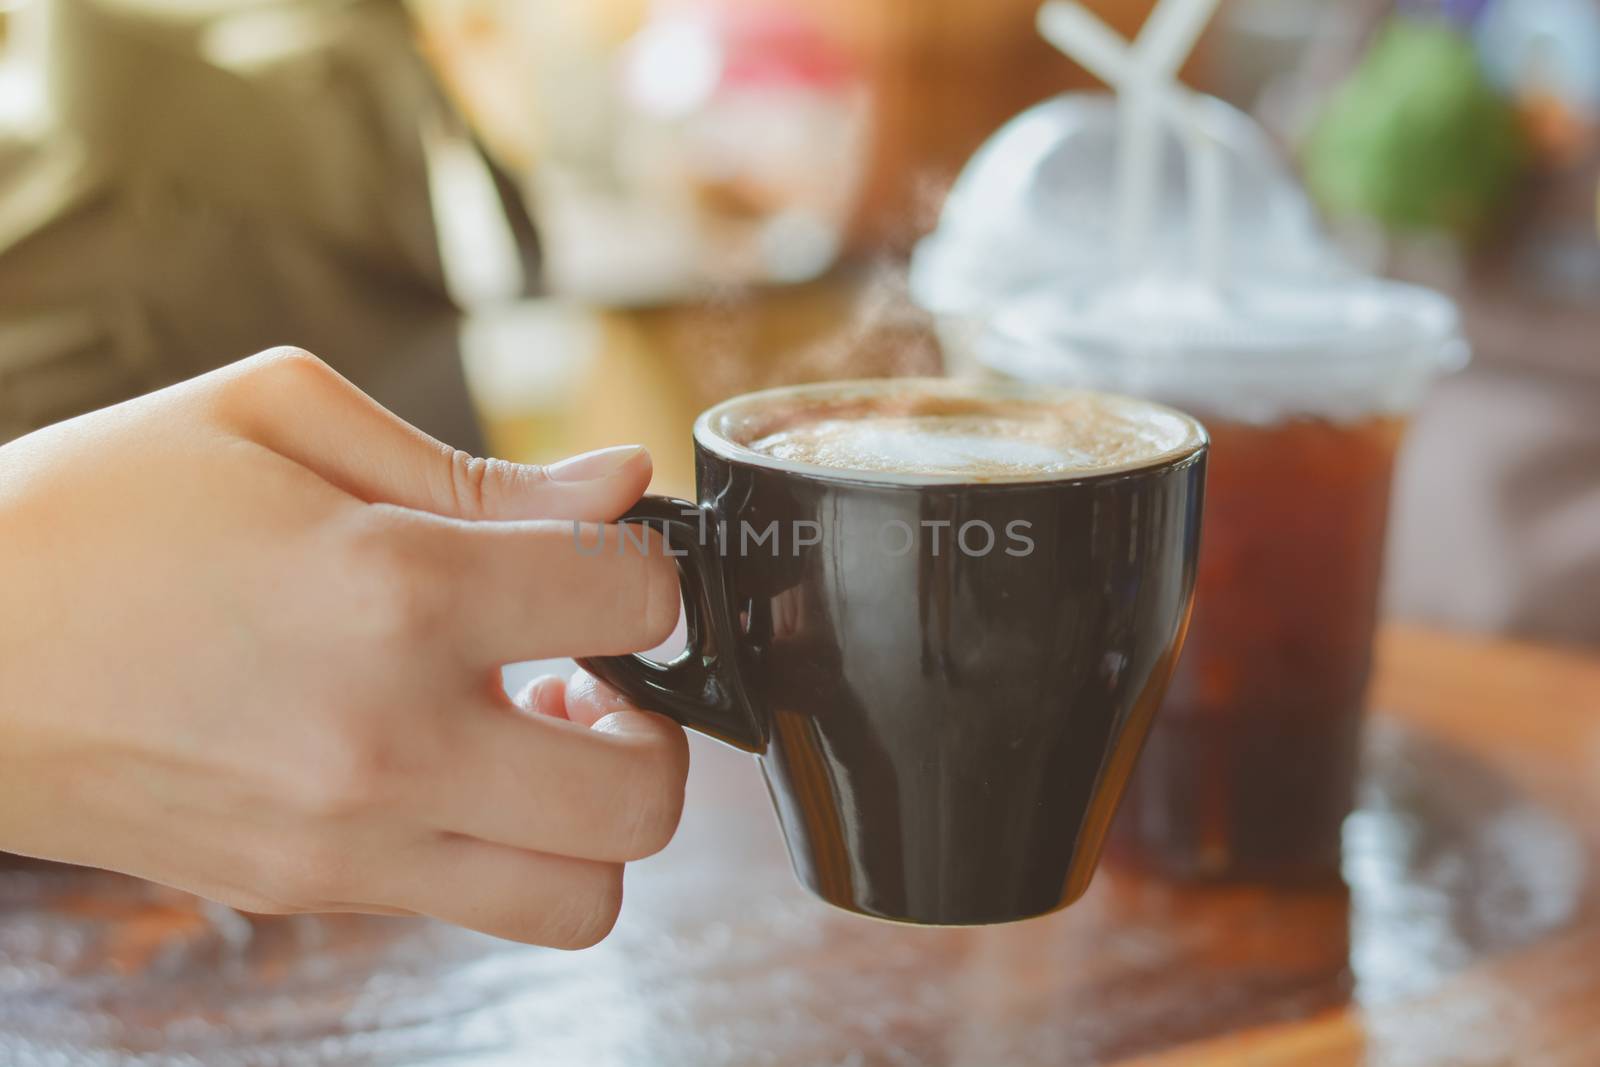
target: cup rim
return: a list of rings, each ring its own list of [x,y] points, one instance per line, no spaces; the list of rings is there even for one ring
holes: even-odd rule
[[[1007,380],[936,377],[904,377],[824,381],[777,387],[736,395],[705,410],[695,421],[693,433],[697,446],[724,460],[821,481],[887,487],[920,488],[935,486],[1027,487],[1095,481],[1166,469],[1190,461],[1207,449],[1211,440],[1202,422],[1191,414],[1155,401],[1102,390],[1070,388]],[[1159,412],[1182,421],[1187,431],[1181,443],[1157,455],[1085,471],[1043,472],[1035,474],[977,477],[968,474],[855,471],[767,455],[737,441],[728,431],[729,421],[743,409],[786,398],[805,397],[828,398],[873,396],[905,388],[1043,403],[1057,397],[1063,402],[1086,395]]]

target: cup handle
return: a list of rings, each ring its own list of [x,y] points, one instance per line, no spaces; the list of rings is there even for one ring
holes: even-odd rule
[[[643,708],[665,714],[679,723],[746,751],[761,752],[766,748],[766,733],[747,702],[735,672],[733,627],[714,538],[715,525],[698,506],[687,501],[654,495],[645,497],[617,521],[646,525],[660,532],[677,563],[681,580],[687,640],[685,650],[667,664],[637,654],[579,658],[579,665]],[[712,531],[713,542],[709,545],[701,542],[701,529]]]

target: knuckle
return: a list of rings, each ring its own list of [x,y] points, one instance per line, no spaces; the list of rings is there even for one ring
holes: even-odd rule
[[[447,605],[444,592],[449,586],[448,578],[440,573],[442,565],[439,554],[427,551],[418,535],[405,521],[394,521],[389,509],[380,505],[362,509],[367,514],[351,534],[345,555],[347,572],[352,578],[352,594],[358,617],[374,636],[386,643],[408,645],[437,636]]]
[[[599,943],[613,930],[620,915],[623,896],[623,867],[619,864],[595,864],[588,886],[581,891],[571,894],[553,916],[541,938],[550,947],[573,950],[589,948]]]
[[[450,491],[455,513],[467,516],[477,516],[485,513],[487,504],[486,486],[492,474],[494,461],[478,457],[459,449],[452,449],[449,458],[450,480]]]
[[[217,373],[209,398],[210,408],[217,416],[233,424],[255,426],[265,418],[280,417],[296,412],[307,394],[321,391],[342,380],[328,364],[304,349],[281,345],[250,356]]]
[[[502,459],[479,457],[460,449],[448,449],[448,485],[443,504],[455,515],[465,518],[491,518],[497,515],[496,501],[507,486],[518,485],[525,487],[530,479],[546,478],[541,468],[519,469],[516,465]]]
[[[384,802],[395,772],[390,740],[384,731],[367,724],[363,716],[343,715],[325,727],[321,737],[310,749],[295,772],[294,793],[306,813],[321,818],[341,818],[366,811]]]
[[[307,350],[293,346],[278,346],[259,353],[249,359],[251,375],[258,375],[265,379],[280,380],[302,385],[316,386],[328,384],[338,380],[338,375],[328,364]]]

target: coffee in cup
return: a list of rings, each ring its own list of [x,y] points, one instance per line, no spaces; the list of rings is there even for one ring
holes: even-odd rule
[[[1090,474],[1149,463],[1190,442],[1191,422],[1152,405],[1103,394],[1068,393],[1041,400],[965,397],[909,389],[879,397],[815,403],[812,410],[779,408],[755,417],[745,430],[751,450],[771,457],[863,475],[875,473],[969,477],[979,480],[1027,479],[1075,474]]]
[[[857,913],[924,924],[979,924],[1027,918],[1063,907],[1085,891],[1115,807],[1182,645],[1193,588],[1207,438],[1195,420],[1156,403],[1080,392],[935,380],[894,380],[805,386],[737,397],[702,414],[695,427],[698,502],[646,497],[624,520],[660,529],[683,574],[687,648],[668,664],[633,656],[587,659],[584,666],[638,703],[758,755],[798,876],[823,899]]]

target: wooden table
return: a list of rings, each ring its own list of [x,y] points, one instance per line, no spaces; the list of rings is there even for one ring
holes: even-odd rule
[[[418,921],[348,917],[257,920],[115,876],[45,866],[0,870],[0,1064],[127,1062],[129,1054],[183,1053],[207,1067],[247,1064],[899,1065],[1369,1065],[1600,1064],[1600,767],[1600,661],[1533,648],[1394,627],[1383,635],[1362,807],[1350,824],[1346,892],[1172,887],[1105,869],[1083,902],[1057,916],[1005,927],[931,931],[860,920],[813,901],[793,882],[756,768],[741,753],[698,742],[683,828],[666,852],[631,869],[623,918],[611,939],[589,952],[568,954],[509,945]]]

